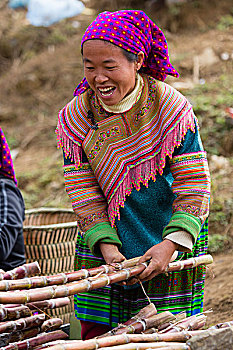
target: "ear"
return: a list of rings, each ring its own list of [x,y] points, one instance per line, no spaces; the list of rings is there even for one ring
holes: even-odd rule
[[[143,51],[140,51],[137,55],[137,62],[136,60],[137,70],[138,70],[140,69],[144,60],[144,55]]]

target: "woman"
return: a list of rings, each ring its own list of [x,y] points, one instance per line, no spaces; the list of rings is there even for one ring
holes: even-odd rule
[[[9,147],[2,129],[0,127],[0,205],[0,269],[7,271],[11,270],[18,266],[25,264],[23,229],[24,209],[24,201],[20,191],[17,186],[17,181],[15,175],[13,164]]]
[[[205,271],[203,267],[174,273],[163,274],[173,255],[179,251],[179,259],[200,255],[206,252],[206,220],[208,213],[210,182],[206,154],[201,143],[197,122],[189,102],[177,91],[163,82],[167,75],[179,76],[169,61],[167,43],[162,32],[143,11],[124,10],[111,13],[107,12],[101,13],[87,29],[83,36],[81,44],[85,77],[75,90],[74,99],[60,111],[57,131],[59,147],[63,148],[65,162],[64,166],[65,186],[77,216],[80,232],[78,239],[75,269],[88,268],[105,263],[119,262],[137,256],[142,256],[140,262],[151,260],[148,266],[138,277],[143,281],[148,295],[159,311],[168,310],[174,313],[185,311],[189,315],[201,312],[203,305],[203,288]],[[115,285],[90,292],[79,294],[76,298],[76,315],[81,321],[83,340],[105,332],[120,322],[124,322],[149,303],[138,283],[134,288]]]

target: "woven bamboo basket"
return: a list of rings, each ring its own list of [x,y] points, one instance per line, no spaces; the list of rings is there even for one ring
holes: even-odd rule
[[[77,227],[76,217],[72,209],[48,208],[38,208],[36,209],[26,210],[25,215],[24,227],[23,231],[24,235],[26,262],[38,261],[41,268],[41,275],[50,275],[63,272],[69,272],[73,271],[74,265],[74,260],[76,241],[78,232]],[[71,304],[65,307],[52,310],[49,310],[50,315],[54,317],[58,317],[62,318],[64,323],[68,323],[71,313],[74,311],[73,298],[71,298]]]

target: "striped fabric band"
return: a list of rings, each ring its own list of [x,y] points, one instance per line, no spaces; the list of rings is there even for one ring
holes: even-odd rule
[[[202,222],[208,217],[210,189],[210,179],[208,166],[206,152],[202,151],[173,157],[170,161],[170,166],[174,179],[172,186],[172,190],[177,196],[173,204],[173,211],[184,211],[199,217]]]
[[[68,194],[72,202],[73,208],[77,214],[77,218],[79,225],[79,229],[84,230],[92,226],[92,223],[104,222],[109,222],[107,212],[107,204],[103,196],[99,186],[91,168],[88,163],[84,163],[77,167],[73,165],[64,165],[64,171],[65,187]]]

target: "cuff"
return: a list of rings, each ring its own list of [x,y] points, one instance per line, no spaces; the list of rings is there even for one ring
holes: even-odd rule
[[[193,238],[194,242],[195,242],[199,233],[201,229],[201,220],[193,215],[188,213],[179,211],[174,213],[173,214],[169,223],[164,229],[163,232],[163,239],[169,234],[179,231],[185,231],[189,233]]]
[[[99,223],[87,230],[84,236],[85,243],[88,245],[93,255],[97,256],[102,257],[101,253],[98,246],[99,240],[103,243],[107,243],[114,244],[121,248],[122,244],[117,234],[117,233],[116,229],[111,227],[110,223],[106,222],[102,223]]]
[[[165,239],[167,239],[179,245],[178,250],[178,251],[187,252],[191,252],[193,247],[193,239],[189,232],[183,231],[177,231],[172,233],[171,233],[166,236]]]

